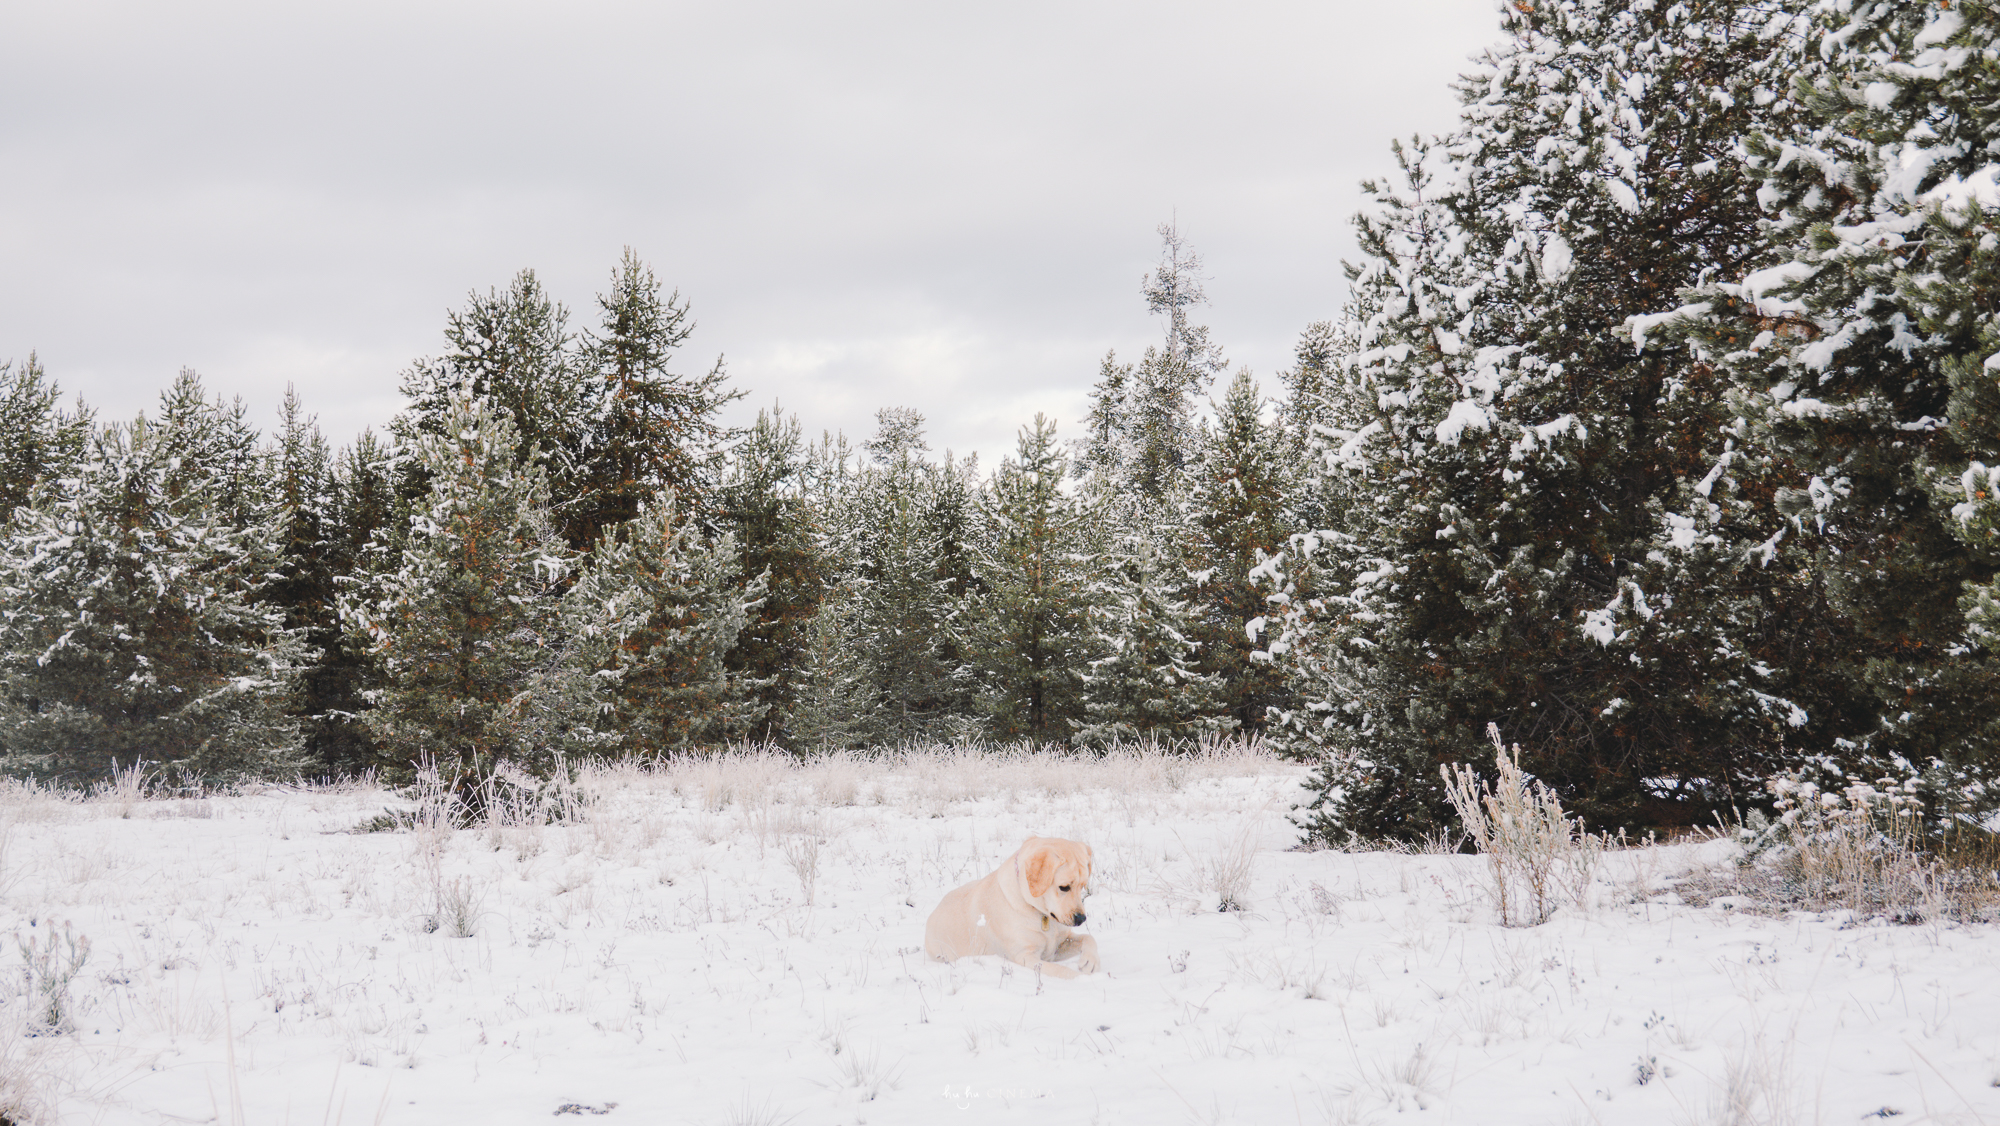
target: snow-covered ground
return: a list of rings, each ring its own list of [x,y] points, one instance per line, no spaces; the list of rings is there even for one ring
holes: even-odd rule
[[[27,1037],[22,945],[8,943],[0,1092],[21,1101],[29,1121],[460,1124],[596,1120],[638,1123],[1212,1123],[1434,1122],[1550,1124],[2000,1122],[2000,943],[1990,927],[1916,926],[1679,905],[1663,881],[1728,849],[1720,844],[1634,849],[1607,857],[1592,908],[1528,930],[1496,927],[1475,857],[1289,851],[1299,770],[1257,755],[1080,760],[941,754],[804,768],[760,758],[596,776],[597,801],[580,824],[455,832],[429,866],[423,834],[345,832],[398,799],[378,790],[284,792],[191,801],[10,799],[0,927],[42,952],[51,931],[89,937],[89,958],[70,986],[73,1033]],[[1072,981],[1043,980],[989,958],[936,966],[919,952],[925,916],[946,889],[985,873],[1034,832],[1089,841],[1099,865],[1089,912],[1106,972]],[[1241,912],[1215,910],[1245,864]]]

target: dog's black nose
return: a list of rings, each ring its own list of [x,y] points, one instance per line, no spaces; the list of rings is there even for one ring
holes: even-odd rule
[[[1082,911],[1074,913],[1071,926],[1081,926],[1086,920],[1086,916]]]

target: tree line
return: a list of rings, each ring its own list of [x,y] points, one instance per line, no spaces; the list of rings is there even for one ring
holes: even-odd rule
[[[84,781],[139,758],[213,776],[400,768],[428,753],[488,774],[506,763],[541,771],[559,754],[645,755],[748,739],[800,750],[977,738],[1077,745],[1259,732],[1316,767],[1304,824],[1323,838],[1421,836],[1450,822],[1439,766],[1477,757],[1488,721],[1524,747],[1522,764],[1598,827],[1685,824],[1764,801],[1764,781],[1783,771],[1894,779],[1968,816],[1991,809],[1996,719],[1996,373],[2000,373],[2000,14],[1992,0],[1918,5],[1841,0],[1570,0],[1504,7],[1501,39],[1460,80],[1457,126],[1394,146],[1395,176],[1367,184],[1346,306],[1305,331],[1270,400],[1200,324],[1202,264],[1171,226],[1141,292],[1163,332],[1140,357],[1106,356],[1074,432],[1038,416],[996,467],[929,448],[921,413],[889,407],[858,445],[771,407],[740,431],[719,421],[735,391],[723,366],[678,367],[693,326],[687,306],[628,251],[585,330],[527,272],[449,315],[445,351],[404,373],[405,408],[377,435],[334,453],[293,397],[268,438],[184,372],[152,415],[106,424],[62,399],[33,359],[0,370],[0,501],[11,514],[0,564],[0,745],[6,769]]]
[[[581,331],[529,270],[448,315],[444,353],[414,362],[401,380],[406,405],[385,427],[336,452],[292,393],[269,436],[185,370],[151,411],[118,423],[65,404],[36,359],[0,368],[7,526],[0,566],[0,742],[7,770],[85,784],[140,761],[211,779],[403,769],[428,756],[482,779],[505,767],[542,775],[563,755],[652,755],[748,739],[802,751],[969,738],[1088,744],[1260,728],[1283,688],[1244,630],[1262,606],[1250,573],[1286,536],[1284,442],[1247,371],[1236,372],[1208,419],[1200,407],[1226,365],[1188,311],[1201,302],[1199,259],[1166,229],[1166,253],[1145,291],[1166,325],[1162,342],[1133,365],[1107,356],[1087,439],[1067,442],[1039,415],[995,469],[930,449],[920,412],[889,407],[859,446],[834,433],[808,441],[801,421],[773,406],[740,430],[719,421],[738,392],[721,364],[683,371],[691,313],[629,249]]]

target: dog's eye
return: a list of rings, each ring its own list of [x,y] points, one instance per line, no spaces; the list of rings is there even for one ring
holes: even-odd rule
[[[1070,885],[1063,885],[1059,887],[1059,891],[1064,892],[1068,892],[1072,889]]]

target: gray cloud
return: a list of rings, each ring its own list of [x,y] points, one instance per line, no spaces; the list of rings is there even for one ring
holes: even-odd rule
[[[391,415],[401,368],[440,346],[445,310],[531,265],[582,321],[623,245],[632,245],[691,301],[699,325],[688,367],[725,352],[751,409],[779,397],[807,423],[865,437],[877,406],[906,404],[930,416],[933,445],[997,457],[1037,409],[1074,426],[1103,351],[1136,352],[1156,335],[1136,290],[1157,249],[1152,226],[1175,213],[1211,275],[1205,319],[1232,358],[1266,374],[1285,364],[1299,328],[1338,309],[1359,179],[1385,171],[1390,138],[1451,123],[1450,80],[1497,31],[1491,0],[1195,4],[483,3],[212,4],[68,3],[12,12],[0,55],[0,258],[0,358],[37,349],[53,376],[114,416],[140,409],[184,363],[268,421],[286,382],[295,383],[336,441]]]

